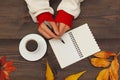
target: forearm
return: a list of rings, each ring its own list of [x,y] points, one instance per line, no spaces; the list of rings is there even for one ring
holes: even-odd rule
[[[37,22],[37,16],[43,13],[48,12],[52,14],[54,13],[53,9],[51,8],[49,4],[49,0],[25,0],[27,4],[29,11],[30,14],[34,22]]]
[[[60,4],[57,9],[57,11],[62,10],[63,10],[68,13],[72,15],[73,16],[75,17],[73,18],[77,18],[79,16],[80,12],[80,3],[84,0],[62,0]]]

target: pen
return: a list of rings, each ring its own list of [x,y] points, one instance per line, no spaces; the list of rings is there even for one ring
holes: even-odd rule
[[[44,21],[44,24],[55,34],[56,34],[50,24],[46,21]],[[61,42],[65,44],[65,42],[60,38],[59,38]]]

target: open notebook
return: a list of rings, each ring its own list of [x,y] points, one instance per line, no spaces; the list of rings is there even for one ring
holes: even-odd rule
[[[65,44],[61,42],[61,41],[57,39],[53,39],[49,40],[49,42],[54,52],[55,56],[56,56],[59,63],[62,69],[63,68],[64,68],[78,61],[91,55],[99,51],[100,51],[100,49],[97,43],[94,38],[94,37],[91,32],[88,25],[86,24],[83,25],[78,27],[74,29],[67,32],[61,37],[65,43]]]

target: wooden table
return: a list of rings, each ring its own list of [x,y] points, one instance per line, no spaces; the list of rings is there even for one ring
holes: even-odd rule
[[[101,68],[95,68],[92,66],[91,65],[88,58],[87,58],[72,65],[64,69],[61,69],[51,48],[48,42],[48,47],[47,52],[44,57],[40,60],[35,62],[30,62],[25,60],[21,57],[18,49],[19,45],[19,43],[22,37],[30,33],[38,33],[37,30],[37,24],[34,23],[31,18],[28,12],[28,10],[24,1],[25,0],[0,0],[0,57],[4,55],[7,56],[7,60],[13,60],[14,62],[14,64],[17,68],[17,70],[11,74],[11,80],[45,80],[45,71],[46,67],[45,60],[47,59],[55,75],[55,80],[64,80],[65,77],[71,74],[76,73],[80,71],[87,70],[87,74],[86,72],[80,79],[81,80],[94,80]],[[88,23],[99,45],[102,50],[111,51],[118,53],[120,50],[120,1],[118,0],[112,1],[114,0],[85,0],[82,4],[81,9],[82,11],[80,15],[77,19],[74,20],[73,24],[73,28],[74,28],[85,23]],[[56,8],[60,1],[61,0],[55,1],[57,0],[51,0],[52,7]],[[120,71],[119,74],[120,76]]]

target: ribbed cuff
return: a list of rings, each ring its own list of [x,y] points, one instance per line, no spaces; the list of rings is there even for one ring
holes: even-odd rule
[[[74,18],[74,16],[72,16],[72,15],[68,13],[63,10],[59,10],[57,15],[56,16],[56,20],[55,18],[56,22],[61,22],[69,26],[70,28],[72,26],[72,22]]]
[[[37,16],[37,20],[39,25],[46,20],[47,21],[56,21],[53,19],[53,15],[51,13],[47,12],[43,13]]]

